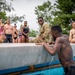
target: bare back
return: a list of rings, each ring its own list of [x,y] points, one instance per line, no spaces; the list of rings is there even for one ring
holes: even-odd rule
[[[61,46],[59,51],[57,52],[58,54],[59,59],[62,65],[65,67],[73,64],[73,55],[71,46],[68,39],[64,36],[60,36],[62,37],[58,37],[59,41],[58,40],[56,41],[60,42]]]

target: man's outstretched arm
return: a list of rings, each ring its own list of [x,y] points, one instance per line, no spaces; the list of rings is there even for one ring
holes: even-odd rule
[[[43,44],[43,45],[46,49],[51,55],[54,55],[60,50],[61,46],[61,42],[59,38],[58,38],[52,48],[52,45],[51,48],[48,44],[44,43]]]

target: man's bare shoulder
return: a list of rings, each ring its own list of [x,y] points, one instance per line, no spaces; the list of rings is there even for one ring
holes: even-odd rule
[[[70,32],[74,32],[75,30],[73,29],[71,29]]]
[[[62,37],[57,37],[56,40],[56,42],[61,42],[63,40]]]
[[[65,39],[66,42],[68,39],[68,38],[65,34],[65,37],[63,36],[57,38],[56,41],[56,42],[61,43],[63,43]]]
[[[69,36],[67,35],[62,35],[68,40],[69,40]]]
[[[4,27],[7,27],[7,24],[5,24]]]
[[[3,25],[6,26],[7,26],[7,24]]]

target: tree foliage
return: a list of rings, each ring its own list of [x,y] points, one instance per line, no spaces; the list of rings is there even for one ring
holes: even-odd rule
[[[32,30],[31,30],[29,34],[29,37],[36,37],[38,33],[38,31]]]
[[[7,17],[6,14],[6,12],[0,12],[0,19],[4,19],[2,20],[5,21]]]
[[[19,16],[18,17],[15,13],[15,15],[8,16],[10,19],[12,24],[13,23],[21,22],[25,19],[25,15]]]
[[[71,28],[71,20],[70,22],[71,19],[75,20],[75,0],[56,0],[56,1],[53,6],[51,6],[51,2],[50,1],[44,2],[41,6],[37,6],[35,9],[35,12],[38,17],[40,16],[44,17],[45,21],[47,21],[51,24],[49,25],[60,25],[62,27],[63,31],[63,33],[67,33],[65,34],[69,33],[69,31]]]
[[[37,16],[37,18],[41,16],[42,17],[43,17],[45,21],[51,23],[52,16],[51,11],[52,8],[51,3],[50,1],[46,1],[48,2],[44,2],[42,5],[35,7],[35,13]]]
[[[61,13],[68,14],[72,14],[72,13],[75,9],[75,1],[73,0],[57,0],[56,3],[57,8],[61,10],[63,12]]]
[[[75,14],[74,11],[75,13],[75,1],[73,0],[57,0],[55,4],[55,9],[57,10],[53,12],[54,16],[55,16],[54,19],[53,24],[57,24],[61,25],[62,29],[63,29],[63,33],[69,33],[69,31],[71,28],[71,24],[70,19],[71,19],[75,20],[75,16],[74,18]]]
[[[17,23],[18,21],[21,22],[25,19],[25,15],[19,16],[15,15],[17,14],[13,15],[13,14],[9,16],[7,16],[6,12],[10,12],[15,10],[12,5],[12,1],[14,0],[10,0],[8,3],[7,0],[0,0],[0,19],[1,19],[5,22],[6,19],[9,18],[10,18],[11,22]]]
[[[12,0],[9,1],[11,2],[7,2],[6,0],[0,0],[0,11],[7,11],[12,12],[10,11],[15,9],[12,7]]]

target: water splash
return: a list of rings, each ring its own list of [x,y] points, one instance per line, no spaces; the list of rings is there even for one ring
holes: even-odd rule
[[[53,63],[54,59],[54,56],[51,56],[51,60],[49,64],[49,70],[50,68],[50,67]],[[50,75],[50,71],[49,71],[48,75]]]

